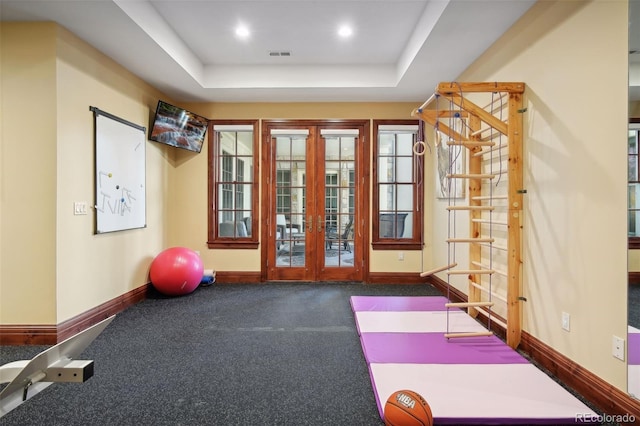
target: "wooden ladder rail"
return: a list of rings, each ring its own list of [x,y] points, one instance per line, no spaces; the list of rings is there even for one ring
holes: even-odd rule
[[[509,144],[508,153],[508,216],[507,220],[508,238],[507,244],[508,250],[507,305],[507,344],[513,348],[517,347],[521,340],[522,324],[521,303],[522,299],[520,294],[522,258],[521,256],[523,197],[524,192],[522,159],[523,159],[523,134],[522,116],[524,112],[523,105],[523,87],[521,92],[513,92],[509,94],[508,105],[508,132],[507,136]]]
[[[507,235],[507,298],[506,339],[509,346],[515,349],[521,342],[521,303],[523,299],[520,294],[522,260],[521,256],[523,188],[522,148],[523,136],[522,132],[523,94],[526,86],[523,82],[489,83],[443,82],[437,86],[433,96],[419,108],[413,111],[412,115],[423,120],[456,141],[451,144],[466,146],[470,154],[468,176],[469,206],[449,206],[446,210],[469,210],[470,239],[478,239],[481,235],[481,225],[487,222],[481,218],[482,211],[492,211],[494,206],[482,205],[482,201],[491,198],[484,194],[481,182],[483,178],[482,168],[483,154],[498,149],[508,149],[508,156]],[[437,113],[425,109],[430,102],[439,96],[445,97],[460,109],[452,113],[467,119],[469,128],[469,137],[464,137],[439,122],[440,118],[448,116],[447,112],[441,111]],[[498,93],[502,96],[507,96],[508,120],[502,121],[495,118],[492,110],[487,111],[462,96],[466,93]],[[491,127],[507,137],[507,145],[498,147],[487,145],[481,135]],[[482,244],[473,243],[469,245],[469,257],[471,268],[481,262],[481,254]],[[468,303],[481,303],[481,291],[469,281]],[[478,313],[474,306],[468,306],[468,313],[475,317]],[[482,146],[491,146],[483,153]],[[449,265],[438,271],[450,269]]]

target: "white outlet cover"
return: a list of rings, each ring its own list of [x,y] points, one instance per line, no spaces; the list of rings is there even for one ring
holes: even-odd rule
[[[625,357],[625,339],[619,337],[614,335],[613,337],[613,341],[612,354],[614,357],[624,361]]]
[[[562,315],[562,328],[567,331],[570,331],[570,314],[563,312]]]

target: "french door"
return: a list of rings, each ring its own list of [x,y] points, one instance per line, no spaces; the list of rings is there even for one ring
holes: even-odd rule
[[[264,121],[263,126],[263,170],[266,175],[263,181],[264,218],[263,234],[266,275],[267,280],[343,281],[363,279],[363,186],[362,160],[364,154],[366,122],[286,122]]]

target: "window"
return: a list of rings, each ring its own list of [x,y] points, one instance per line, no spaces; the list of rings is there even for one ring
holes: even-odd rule
[[[372,207],[373,227],[373,249],[422,249],[422,232],[423,180],[424,174],[423,157],[414,154],[413,149],[418,133],[418,120],[374,120],[374,131],[376,142],[373,147],[373,156],[375,163],[373,169],[374,190]]]
[[[209,178],[208,182],[209,204],[208,248],[258,248],[258,181],[257,177],[259,172],[257,159],[258,145],[258,120],[214,120],[209,123]]]
[[[633,120],[629,127],[628,140],[628,249],[640,249],[640,189],[639,166],[639,157],[640,129],[640,123]]]

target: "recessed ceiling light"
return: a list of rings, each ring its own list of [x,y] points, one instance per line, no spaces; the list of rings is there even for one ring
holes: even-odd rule
[[[347,38],[351,36],[353,33],[353,31],[351,27],[347,25],[343,25],[339,27],[338,31],[338,35],[343,38]]]
[[[250,33],[249,29],[245,26],[244,25],[240,25],[236,27],[235,34],[240,38],[245,38],[249,37]]]

